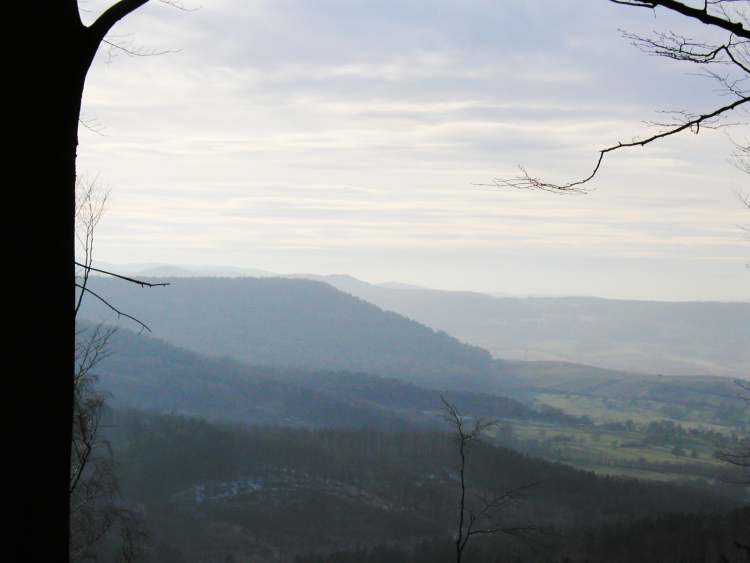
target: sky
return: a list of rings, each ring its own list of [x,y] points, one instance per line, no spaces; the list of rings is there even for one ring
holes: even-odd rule
[[[590,295],[627,299],[747,301],[750,296],[750,241],[742,226],[750,224],[750,211],[741,206],[736,193],[750,191],[749,178],[731,165],[732,139],[746,136],[746,126],[684,134],[649,146],[611,154],[586,195],[560,195],[481,186],[516,174],[519,164],[548,180],[562,182],[588,175],[600,148],[656,130],[645,122],[665,119],[659,110],[706,111],[723,101],[714,83],[684,65],[638,52],[620,33],[673,29],[698,37],[704,31],[662,12],[622,7],[603,0],[525,0],[511,1],[205,0],[182,12],[159,2],[150,2],[114,29],[109,40],[132,50],[159,55],[132,58],[119,49],[101,48],[89,74],[83,102],[78,171],[110,192],[107,210],[96,234],[96,259],[112,263],[158,263],[256,268],[282,273],[349,274],[371,282],[395,281],[435,288],[512,295]],[[93,0],[81,4],[88,23],[108,2]]]

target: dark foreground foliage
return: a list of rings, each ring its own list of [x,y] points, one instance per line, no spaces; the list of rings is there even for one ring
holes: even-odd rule
[[[271,426],[220,425],[192,418],[146,414],[135,411],[115,411],[110,417],[110,438],[119,460],[124,502],[143,515],[151,536],[152,561],[295,561],[364,561],[441,561],[444,554],[453,554],[449,539],[456,524],[456,447],[450,436],[436,432],[392,431],[376,428],[307,429]],[[683,524],[670,525],[670,518],[679,518],[706,533],[690,535],[699,544],[724,546],[733,537],[730,531],[716,539],[710,530],[731,530],[713,516],[671,517],[670,513],[726,513],[736,507],[737,489],[703,484],[667,484],[606,477],[529,457],[504,448],[477,443],[470,451],[467,480],[474,492],[497,493],[531,482],[540,483],[502,515],[507,525],[544,527],[544,531],[522,540],[505,537],[475,543],[467,554],[469,561],[559,561],[566,552],[572,561],[601,561],[602,552],[631,554],[623,540],[630,534],[657,534],[652,543],[684,543],[676,534]],[[642,518],[660,518],[653,523],[639,524]]]
[[[593,563],[597,562],[620,563],[713,563],[717,562],[738,563],[748,561],[750,541],[750,507],[723,514],[662,515],[563,535],[547,535],[531,539],[494,538],[470,549],[466,557],[468,563]],[[330,553],[308,553],[297,556],[293,563],[450,563],[454,561],[453,546],[448,538],[424,541],[412,546],[402,546],[387,544],[334,551]]]

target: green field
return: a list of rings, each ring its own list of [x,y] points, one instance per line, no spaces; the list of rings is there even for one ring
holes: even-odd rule
[[[743,416],[740,425],[716,422],[717,406],[702,405],[702,406],[674,404],[644,399],[622,399],[570,394],[540,393],[534,397],[537,406],[545,405],[557,408],[568,414],[576,416],[587,416],[598,424],[631,420],[640,424],[663,420],[671,420],[687,428],[705,428],[728,434],[750,423],[750,411]]]
[[[550,459],[602,474],[620,475],[649,479],[666,480],[699,478],[712,481],[720,477],[727,466],[715,457],[716,446],[705,439],[690,437],[682,439],[678,445],[674,443],[655,445],[649,442],[645,433],[637,431],[623,431],[607,430],[600,427],[571,426],[567,427],[519,421],[512,423],[512,438],[515,444]],[[507,441],[507,423],[505,429],[496,431],[498,439]]]

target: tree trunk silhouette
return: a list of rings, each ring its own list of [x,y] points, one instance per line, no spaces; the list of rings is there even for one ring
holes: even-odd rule
[[[6,326],[13,338],[5,343],[11,359],[6,380],[10,387],[5,399],[11,407],[13,460],[9,484],[18,498],[12,511],[14,522],[12,561],[66,562],[69,558],[69,500],[74,368],[74,258],[75,172],[81,100],[86,74],[100,42],[114,23],[147,1],[124,0],[116,3],[88,28],[81,23],[76,0],[45,0],[13,3],[6,17],[6,27],[17,27],[24,39],[10,46],[10,79],[6,88],[11,92],[10,129],[5,136],[11,147],[6,163],[5,216],[9,236],[6,273],[13,283],[5,295],[10,304]]]
[[[26,184],[13,188],[27,191],[30,201],[23,202],[14,219],[17,234],[14,249],[20,258],[23,288],[13,293],[20,299],[19,318],[14,324],[18,341],[13,353],[18,355],[18,364],[25,366],[17,375],[18,392],[14,398],[16,408],[29,410],[15,418],[23,421],[31,412],[40,413],[41,423],[24,427],[19,470],[23,472],[20,481],[27,484],[17,520],[20,528],[14,539],[17,543],[17,561],[68,561],[70,453],[73,403],[74,339],[74,241],[75,169],[78,121],[85,74],[90,60],[85,46],[75,30],[76,26],[59,2],[46,2],[34,8],[37,32],[47,43],[47,49],[34,49],[40,57],[37,69],[21,87],[27,99],[17,110],[26,113],[28,122],[23,144],[37,163],[27,171]]]

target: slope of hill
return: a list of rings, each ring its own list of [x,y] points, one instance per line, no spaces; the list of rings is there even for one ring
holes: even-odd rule
[[[393,311],[485,349],[498,358],[545,360],[580,363],[628,371],[671,374],[749,377],[750,350],[750,303],[624,301],[587,297],[535,297],[523,298],[497,297],[477,293],[405,288],[369,284],[345,275],[327,276],[302,275],[311,279],[317,279],[387,310]]]
[[[228,427],[185,418],[114,412],[112,444],[121,455],[124,498],[143,504],[155,540],[180,549],[188,561],[223,561],[230,552],[235,560],[271,560],[267,553],[275,553],[274,560],[289,561],[297,550],[330,550],[350,546],[385,542],[412,545],[421,539],[449,536],[454,527],[459,488],[455,475],[458,452],[452,436],[429,432],[387,432],[373,428],[311,430],[270,427]],[[509,490],[531,484],[516,502],[503,504],[502,523],[508,526],[552,526],[563,532],[582,531],[604,523],[625,522],[637,517],[674,512],[724,510],[740,504],[730,489],[687,486],[598,477],[588,473],[477,442],[469,453],[470,504],[481,494],[496,496]],[[537,560],[529,554],[520,560]]]
[[[747,366],[750,362],[750,303],[625,301],[588,297],[534,297],[522,298],[466,292],[436,290],[396,283],[370,284],[347,275],[298,274],[283,277],[320,281],[375,305],[447,333],[467,343],[486,349],[497,358],[543,360],[579,363],[633,372],[693,375],[712,375],[748,378]],[[132,274],[160,276],[247,276],[268,277],[276,274],[260,270],[205,266],[177,267],[141,264],[110,267],[114,270]]]
[[[623,399],[643,399],[678,403],[728,401],[738,400],[742,390],[733,379],[714,376],[667,376],[633,373],[563,362],[521,361],[496,360],[495,364],[500,371],[512,377],[513,384],[519,389],[532,390],[537,393],[542,392],[550,392]]]
[[[747,391],[730,378],[711,376],[666,376],[630,373],[570,363],[495,360],[495,368],[503,377],[497,377],[494,392],[532,403],[539,407],[546,405],[560,410],[572,416],[585,416],[599,424],[633,422],[643,425],[666,419],[692,428],[709,427],[721,432],[746,432],[750,426],[750,413],[746,404]]]
[[[98,278],[91,280],[92,287],[119,307],[151,324],[158,336],[183,347],[216,356],[230,356],[251,364],[298,369],[307,374],[317,371],[342,371],[372,373],[439,389],[469,390],[513,396],[533,402],[543,395],[566,395],[619,401],[617,421],[626,415],[627,401],[656,401],[656,406],[641,404],[642,410],[673,418],[664,405],[675,404],[694,411],[694,422],[716,422],[715,414],[718,410],[727,415],[721,423],[739,424],[744,418],[738,415],[740,390],[730,379],[706,376],[653,376],[562,362],[536,362],[492,360],[486,352],[393,313],[389,313],[320,282],[274,278],[178,278],[168,288],[141,289],[115,280]],[[578,400],[576,405],[546,396],[540,401],[578,416],[591,414],[592,403]],[[111,313],[93,298],[84,302],[83,316],[91,318],[111,318]],[[599,421],[610,421],[609,413]],[[347,283],[360,283],[344,277]]]
[[[231,420],[245,423],[294,425],[311,427],[369,425],[387,428],[435,424],[441,413],[441,392],[382,377],[360,373],[334,372],[316,372],[251,366],[232,360],[206,356],[179,348],[154,338],[121,329],[110,340],[110,353],[97,367],[98,387],[107,393],[113,404],[166,413],[178,413],[218,420]],[[574,424],[578,421],[557,411],[538,412],[526,404],[508,398],[456,390],[442,392],[446,398],[475,416]],[[92,325],[82,324],[80,329],[89,330]]]
[[[391,312],[385,312],[373,305],[319,282],[276,278],[159,278],[171,282],[171,286],[145,290],[114,279],[92,278],[89,285],[98,295],[103,295],[117,307],[149,324],[156,335],[174,344],[207,354],[232,357],[254,364],[317,370],[363,371],[443,388],[464,389],[486,389],[491,369],[491,356],[483,349],[463,344],[452,337]],[[112,312],[95,299],[84,300],[81,316],[91,320],[112,319]]]
[[[741,401],[690,385],[693,378],[653,378],[663,382],[658,394],[638,393],[638,384],[630,384],[628,375],[596,368],[539,363],[508,362],[502,369],[515,369],[514,385],[521,388],[527,403],[491,394],[453,390],[445,391],[420,387],[397,380],[363,373],[309,371],[251,366],[229,359],[213,358],[178,348],[153,338],[121,330],[111,340],[110,355],[98,366],[99,388],[106,392],[112,405],[250,424],[272,424],[313,428],[370,426],[384,429],[433,428],[443,426],[442,395],[468,416],[500,421],[495,438],[520,451],[604,473],[636,475],[646,478],[716,477],[725,469],[712,458],[716,448],[731,448],[733,433],[742,432],[749,419]],[[672,447],[689,448],[693,459],[681,459],[669,453]],[[629,444],[627,449],[610,448],[611,442]],[[650,443],[657,433],[659,442]],[[691,427],[700,433],[689,434]]]
[[[405,421],[383,410],[336,399],[333,395],[285,382],[279,370],[250,367],[229,359],[212,358],[172,346],[159,340],[120,329],[110,340],[110,353],[96,368],[98,389],[104,391],[112,404],[165,413],[178,413],[212,419],[253,423],[315,426],[334,426],[344,424],[403,425]]]

